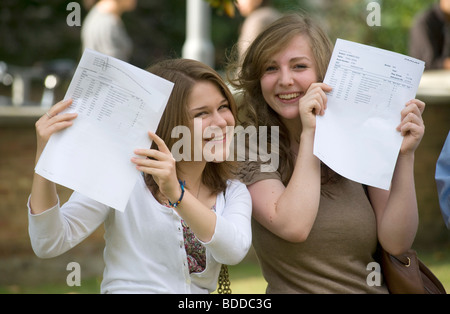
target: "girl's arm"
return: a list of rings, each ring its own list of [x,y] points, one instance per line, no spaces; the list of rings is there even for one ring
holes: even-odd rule
[[[70,201],[66,203],[62,209],[60,208],[55,184],[35,173],[33,179],[32,187],[28,205],[29,209],[29,231],[32,247],[38,257],[48,258],[60,255],[79,243],[96,229],[105,218],[109,211],[108,207],[75,193],[71,196]],[[40,118],[36,123],[37,146],[36,159],[37,163],[51,135],[71,126],[77,115],[76,113],[68,113],[62,114],[60,113],[71,105],[72,100],[60,101],[50,109],[47,114]]]
[[[53,106],[49,111],[36,122],[37,149],[35,162],[37,163],[51,135],[64,129],[71,126],[73,124],[73,120],[77,117],[76,113],[59,114],[72,104],[72,100],[65,100],[67,101],[62,101]],[[55,183],[48,180],[35,173],[34,173],[31,192],[30,203],[31,214],[39,214],[56,205],[58,201]]]
[[[138,170],[146,173],[152,175],[158,185],[160,192],[168,198],[170,202],[175,202],[180,198],[182,191],[176,173],[176,162],[167,146],[162,139],[153,133],[149,132],[149,136],[157,145],[159,150],[149,149],[139,149],[135,150],[135,154],[146,158],[132,158],[131,162],[135,163]],[[210,241],[213,236],[216,224],[216,214],[212,211],[187,190],[185,190],[181,203],[175,208],[180,215],[189,226],[199,240],[206,242]]]
[[[215,260],[221,263],[229,265],[234,265],[240,262],[247,254],[252,242],[251,224],[252,206],[251,197],[245,185],[237,181],[230,181],[224,196],[225,203],[222,212],[217,207],[217,218],[214,235],[209,242],[202,242],[209,249]]]
[[[328,85],[321,83],[313,83],[300,101],[299,108],[302,126],[298,155],[293,173],[289,183],[286,187],[278,180],[273,179],[256,182],[248,187],[252,197],[253,205],[253,215],[258,222],[273,233],[288,241],[295,242],[301,242],[306,240],[313,225],[316,217],[319,205],[321,181],[320,160],[313,153],[316,114],[323,115],[326,108],[326,98],[325,91],[332,90]]]
[[[418,208],[417,204],[414,180],[414,154],[423,136],[425,127],[421,115],[425,107],[424,103],[418,100],[413,100],[408,102],[402,112],[401,118],[401,122],[397,129],[404,136],[394,173],[390,191],[381,190],[371,187],[368,188],[369,197],[375,212],[377,220],[378,239],[385,250],[394,255],[403,253],[412,246],[417,231],[418,223]]]

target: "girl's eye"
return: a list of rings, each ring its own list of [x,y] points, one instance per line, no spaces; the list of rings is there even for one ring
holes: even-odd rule
[[[276,66],[267,66],[265,71],[267,72],[271,72],[276,71],[277,67],[276,69]]]
[[[302,64],[298,64],[294,66],[294,68],[299,69],[305,69],[308,67],[306,65]]]
[[[219,110],[226,109],[230,109],[230,108],[229,104],[223,104],[225,105],[221,105],[219,108]]]
[[[193,116],[195,117],[193,118],[198,118],[203,116],[207,114],[206,112],[199,112]]]

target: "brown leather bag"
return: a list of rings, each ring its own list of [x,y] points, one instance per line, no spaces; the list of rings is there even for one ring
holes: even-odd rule
[[[417,254],[414,250],[410,250],[399,256],[394,256],[381,249],[381,267],[385,283],[388,289],[391,294],[447,294],[442,284],[432,272],[418,259]]]

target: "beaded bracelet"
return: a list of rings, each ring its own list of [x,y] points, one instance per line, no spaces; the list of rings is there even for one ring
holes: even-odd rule
[[[182,191],[181,194],[180,198],[174,203],[170,202],[170,200],[168,200],[170,206],[174,208],[176,208],[181,202],[183,198],[185,189],[184,186],[185,186],[185,182],[180,180],[179,179],[179,183]]]

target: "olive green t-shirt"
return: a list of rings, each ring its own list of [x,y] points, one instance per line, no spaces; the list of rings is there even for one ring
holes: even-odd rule
[[[374,259],[378,244],[375,214],[362,185],[341,177],[336,182],[322,185],[319,209],[312,229],[306,241],[299,243],[291,243],[275,235],[262,226],[254,218],[252,221],[253,245],[261,266],[264,277],[268,283],[267,293],[388,293],[386,286],[382,282],[381,276],[373,276],[374,269],[368,266]],[[254,166],[258,163],[252,163],[251,167],[245,167],[241,171],[241,179],[248,185],[264,179],[280,179],[280,174],[276,172],[270,173],[262,173]]]

